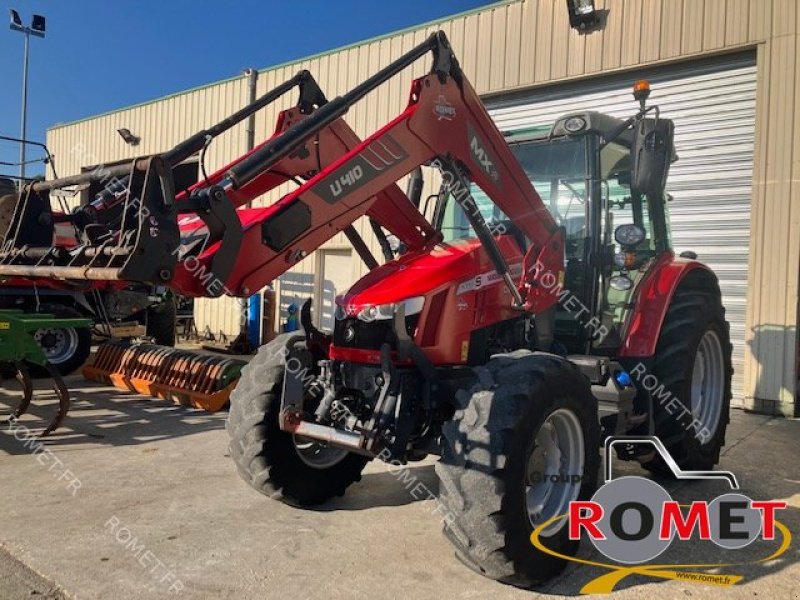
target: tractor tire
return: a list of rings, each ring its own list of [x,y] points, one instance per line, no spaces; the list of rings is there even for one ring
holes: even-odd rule
[[[60,375],[67,376],[82,366],[89,356],[91,349],[91,332],[88,327],[78,328],[44,328],[34,331],[34,337],[42,348],[48,360]],[[71,307],[61,304],[40,304],[38,312],[42,313],[51,314],[59,318],[84,318],[83,314]],[[35,378],[50,378],[50,373],[42,367],[31,363],[27,363],[31,376]]]
[[[718,294],[694,290],[678,291],[673,298],[664,321],[657,346],[652,369],[652,373],[669,394],[662,402],[657,396],[653,398],[655,433],[666,447],[679,467],[686,470],[708,470],[718,463],[729,419],[731,392],[732,365],[731,358],[732,348],[729,337],[729,326],[725,319],[725,310]],[[671,476],[671,471],[657,453],[650,461],[643,463],[644,468],[660,475]],[[674,398],[682,404],[677,406],[669,400]]]
[[[303,340],[302,335],[284,333],[260,348],[256,355],[242,371],[241,377],[231,396],[230,409],[226,427],[229,437],[231,455],[242,478],[253,488],[263,494],[291,505],[301,507],[319,505],[332,498],[342,496],[349,485],[360,480],[362,470],[370,459],[346,451],[317,445],[317,452],[309,443],[280,429],[278,419],[286,359],[284,350]],[[309,367],[310,354],[303,363]],[[303,454],[310,449],[311,454]]]
[[[146,332],[147,336],[152,337],[156,344],[164,346],[174,347],[176,340],[176,304],[174,298],[170,298],[159,303],[149,307],[146,312]]]
[[[9,193],[5,193],[1,186],[0,188],[0,245],[4,242],[7,234],[12,222],[14,213],[18,201],[18,197],[15,192]]]
[[[585,378],[574,365],[555,355],[521,351],[493,357],[486,366],[477,368],[478,382],[468,393],[458,392],[459,409],[443,429],[445,442],[442,457],[435,467],[439,480],[445,535],[454,546],[458,558],[472,569],[490,578],[519,587],[530,587],[544,582],[562,572],[567,561],[539,551],[531,543],[530,536],[534,529],[556,515],[566,514],[570,500],[588,500],[596,489],[599,464],[600,429],[596,401]],[[575,555],[579,542],[569,540],[566,519],[560,519],[544,529],[539,537],[544,545],[562,554]],[[548,484],[546,475],[580,475],[580,482]]]

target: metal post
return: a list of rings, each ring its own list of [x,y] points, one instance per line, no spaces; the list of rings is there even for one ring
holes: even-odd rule
[[[258,348],[260,341],[260,314],[261,296],[258,292],[246,298],[241,299],[242,318],[239,333],[246,336],[252,348]],[[248,81],[248,104],[252,105],[255,101],[257,96],[257,89],[258,71],[252,67],[243,71]],[[255,146],[255,129],[256,121],[255,114],[251,114],[248,118],[246,124],[246,151],[250,152]],[[247,202],[247,208],[252,208],[252,202]]]
[[[25,180],[26,160],[26,148],[27,110],[27,98],[28,76],[29,48],[29,42],[30,34],[26,27],[24,34],[25,39],[24,44],[23,73],[22,92],[21,125],[21,132],[20,137],[22,141],[20,145],[20,177],[22,183]]]
[[[21,185],[26,180],[26,157],[27,135],[27,97],[28,77],[29,55],[29,43],[31,34],[32,36],[45,38],[45,17],[35,14],[29,26],[24,25],[18,11],[10,8],[11,20],[10,26],[11,30],[21,32],[25,37],[24,42],[23,71],[21,107],[21,126],[19,161]]]

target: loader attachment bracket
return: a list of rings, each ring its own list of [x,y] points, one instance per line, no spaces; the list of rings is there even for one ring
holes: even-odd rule
[[[300,79],[299,90],[299,98],[298,105],[302,114],[311,114],[314,109],[322,106],[327,103],[327,99],[316,81],[308,71],[304,71],[299,74]]]
[[[135,196],[128,203],[128,211],[136,222],[132,224],[131,231],[136,231],[136,240],[129,257],[122,267],[119,274],[120,279],[158,283],[163,283],[171,280],[177,260],[177,250],[179,239],[176,212],[174,205],[175,191],[171,168],[161,157],[155,156],[147,159],[147,168],[144,173],[135,173],[133,179],[142,178],[141,188],[143,192],[140,198]],[[129,216],[124,216],[120,238],[128,229],[124,221]],[[135,187],[131,192],[135,194]]]
[[[78,237],[69,245],[58,244],[55,232],[55,220],[50,206],[49,191],[54,188],[52,182],[38,182],[26,186],[17,201],[13,217],[0,253],[0,277],[19,277],[91,280],[124,280],[157,284],[171,281],[176,263],[179,234],[174,203],[175,192],[171,169],[160,156],[131,161],[125,202],[109,222],[102,224],[103,234],[94,236],[88,231]],[[84,176],[87,181],[103,181],[109,175],[100,171]],[[62,222],[68,217],[60,214]]]
[[[234,267],[242,245],[243,231],[235,206],[229,199],[224,189],[219,186],[213,186],[196,192],[182,207],[181,212],[190,212],[197,215],[205,224],[211,237],[219,240],[219,249],[215,252],[210,265],[210,273],[201,272],[199,267],[194,274],[205,280],[207,278],[206,291],[210,297],[218,297],[227,291],[224,284]],[[181,256],[181,260],[185,260],[185,256]]]

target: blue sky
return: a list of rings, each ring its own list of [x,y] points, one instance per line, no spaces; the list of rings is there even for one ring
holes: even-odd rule
[[[47,16],[47,38],[31,38],[28,116],[28,138],[43,141],[47,127],[158,97],[239,74],[246,67],[262,68],[491,3],[487,0],[401,0],[378,2],[371,0],[308,0],[295,2],[272,0],[5,0],[0,19],[7,18],[9,8],[16,8],[27,23],[34,12]],[[19,137],[20,114],[23,35],[0,23],[0,134]],[[18,151],[0,141],[0,160],[13,159]]]

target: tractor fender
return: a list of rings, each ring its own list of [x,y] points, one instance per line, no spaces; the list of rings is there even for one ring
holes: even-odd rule
[[[709,285],[719,292],[716,276],[708,266],[697,260],[675,257],[671,251],[663,256],[651,267],[650,271],[637,288],[634,298],[634,308],[623,334],[623,342],[618,355],[622,357],[650,357],[654,355],[663,323],[674,294],[691,273],[693,281],[698,276],[697,280],[705,290]]]

